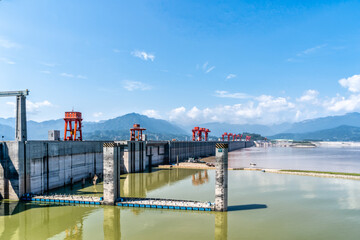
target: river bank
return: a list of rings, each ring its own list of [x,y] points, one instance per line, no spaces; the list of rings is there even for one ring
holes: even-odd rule
[[[360,180],[360,174],[354,173],[331,172],[312,171],[304,170],[296,170],[276,169],[272,169],[250,168],[228,168],[228,170],[235,170],[256,171],[260,171],[270,173],[285,174],[296,175],[316,177],[335,178],[349,179],[356,180]],[[215,170],[215,167],[210,167],[203,163],[179,163],[179,165],[160,165],[159,168],[162,169],[168,169],[172,168],[177,169],[192,169],[211,170]]]

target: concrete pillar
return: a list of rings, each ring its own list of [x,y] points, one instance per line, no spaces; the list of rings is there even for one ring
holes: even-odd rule
[[[228,144],[226,143],[218,143],[214,146],[216,146],[216,157],[215,155],[216,163],[216,170],[215,197],[215,211],[227,212],[228,200]]]
[[[119,148],[115,143],[104,143],[103,148],[103,171],[104,173],[103,184],[104,204],[109,205],[114,205],[118,197],[120,197],[120,162],[118,158],[118,154]]]
[[[17,95],[16,112],[16,127],[15,140],[18,141],[27,141],[27,132],[26,113],[26,97],[22,95],[18,96]]]

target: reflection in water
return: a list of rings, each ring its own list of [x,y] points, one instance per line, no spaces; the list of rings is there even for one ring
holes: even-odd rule
[[[319,239],[358,239],[360,232],[360,206],[359,202],[360,188],[360,181],[340,179],[332,179],[265,173],[250,171],[229,171],[229,213],[161,210],[138,208],[124,208],[112,206],[69,206],[53,205],[7,201],[0,201],[0,239],[121,239],[182,239],[225,239],[233,237],[239,239],[261,239],[259,231],[266,233],[266,239],[280,239],[283,235],[288,239],[310,239],[315,237]],[[199,170],[182,169],[162,170],[155,169],[152,173],[133,174],[121,175],[122,193],[159,198],[170,197],[181,199],[207,199],[214,194],[214,186],[213,181],[215,172],[210,170],[206,172]],[[84,188],[73,188],[73,193],[102,195],[102,183],[92,186],[88,186]],[[204,180],[207,174],[208,184],[193,185],[193,175],[197,181],[200,175]],[[314,198],[306,198],[308,194],[313,194]],[[237,226],[241,220],[241,229]],[[281,229],[277,226],[286,226]]]
[[[104,239],[121,239],[121,234],[120,215],[120,208],[111,206],[104,206],[104,216],[103,225]]]
[[[207,170],[204,171],[204,177],[202,174],[203,172],[198,172],[197,174],[193,174],[192,177],[192,183],[194,186],[201,185],[208,182],[209,181],[208,174]]]
[[[81,220],[80,224],[76,224],[73,226],[65,230],[65,238],[63,239],[68,240],[79,239],[83,239],[83,222],[81,218],[80,222]]]
[[[215,217],[215,240],[227,240],[228,230],[228,213],[226,212],[216,212],[214,213]]]
[[[70,206],[53,205],[47,204],[29,203],[10,201],[0,201],[0,235],[0,239],[46,239],[62,233],[62,239],[83,239],[83,222],[84,218],[100,207]],[[5,226],[3,230],[1,226]]]
[[[182,180],[187,178],[193,176],[193,185],[194,183],[194,177],[196,182],[202,184],[209,181],[207,170],[202,176],[203,170],[187,169],[169,169],[163,170],[157,169],[153,170],[153,171],[149,173],[139,173],[125,174],[121,176],[120,185],[120,196],[127,197],[140,197],[145,198],[150,191],[155,190]],[[198,176],[197,180],[194,176],[196,175]]]

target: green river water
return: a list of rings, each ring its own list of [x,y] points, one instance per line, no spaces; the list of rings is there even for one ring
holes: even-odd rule
[[[352,180],[323,178],[265,173],[254,171],[229,171],[229,212],[223,213],[149,209],[108,206],[65,206],[4,201],[0,201],[0,239],[167,239],[353,239],[360,239],[360,181]],[[125,175],[121,175],[121,195],[135,197],[151,197],[209,201],[214,201],[214,171],[178,169],[166,170],[155,169],[151,172]],[[73,194],[95,195],[102,196],[102,187],[101,183],[95,187],[89,184],[87,186],[75,185],[72,190],[68,188],[58,189],[53,192]]]

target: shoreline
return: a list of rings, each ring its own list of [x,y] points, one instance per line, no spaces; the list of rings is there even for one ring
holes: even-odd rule
[[[298,170],[276,169],[271,169],[251,168],[228,168],[228,170],[234,170],[255,171],[259,171],[267,173],[287,174],[290,175],[308,176],[315,177],[332,178],[336,178],[356,180],[360,180],[360,173],[354,173],[332,172],[318,171]],[[163,169],[173,169],[171,168],[178,169],[194,169],[211,170],[215,170],[215,167],[210,167],[203,163],[179,163],[179,165],[159,165],[158,168]]]

